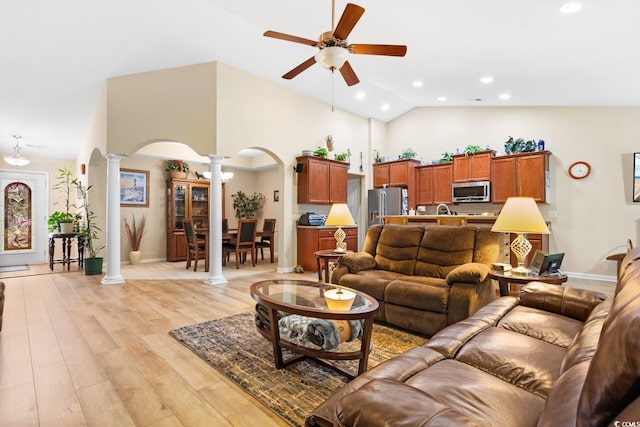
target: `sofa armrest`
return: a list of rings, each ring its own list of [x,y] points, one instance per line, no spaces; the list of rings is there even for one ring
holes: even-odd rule
[[[477,285],[481,284],[487,279],[490,269],[486,264],[478,263],[466,263],[455,268],[447,275],[446,280],[450,287],[455,283],[471,283]]]
[[[585,322],[594,307],[609,297],[604,294],[589,290],[556,285],[539,282],[530,282],[522,288],[519,293],[520,304],[524,306],[535,308],[573,318]]]
[[[346,254],[340,257],[337,265],[332,274],[331,282],[339,285],[340,278],[347,273],[356,273],[360,271],[375,269],[376,265],[376,262],[373,256],[366,252],[355,252]]]

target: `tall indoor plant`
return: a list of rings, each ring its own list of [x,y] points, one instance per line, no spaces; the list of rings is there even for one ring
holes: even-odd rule
[[[99,239],[98,233],[102,230],[96,225],[96,214],[90,209],[89,200],[89,196],[92,186],[84,187],[83,183],[76,179],[74,183],[80,196],[81,203],[80,207],[83,213],[83,220],[80,230],[80,234],[84,242],[84,247],[88,256],[84,257],[84,270],[86,275],[97,274],[102,273],[103,257],[98,256],[100,251],[105,247],[102,245],[97,246],[95,241]]]
[[[73,178],[72,171],[65,167],[58,170],[58,175],[56,178],[56,182],[51,188],[55,190],[62,191],[64,196],[64,211],[58,210],[51,213],[48,219],[48,228],[50,232],[58,232],[69,233],[73,232],[77,221],[80,219],[80,215],[71,212],[71,208],[75,207],[71,200],[71,194],[75,189],[77,185],[77,181]]]

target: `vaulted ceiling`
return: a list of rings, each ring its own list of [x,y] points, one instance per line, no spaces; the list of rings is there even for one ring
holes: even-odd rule
[[[315,40],[331,26],[331,0],[157,0],[65,1],[25,0],[2,3],[0,7],[0,152],[9,153],[14,145],[13,134],[21,135],[22,154],[73,159],[84,138],[101,89],[108,77],[218,60],[281,84],[330,104],[332,84],[336,107],[386,122],[417,106],[577,106],[640,105],[640,0],[581,0],[583,9],[573,15],[559,12],[563,0],[516,1],[512,0],[351,0],[367,10],[348,38],[350,43],[407,44],[408,50],[405,58],[352,55],[349,60],[361,82],[348,88],[337,73],[332,83],[330,72],[316,64],[292,80],[282,80],[281,75],[315,54],[315,47],[262,37],[267,29]],[[336,0],[336,21],[347,2]],[[492,76],[492,83],[481,83],[481,77]]]

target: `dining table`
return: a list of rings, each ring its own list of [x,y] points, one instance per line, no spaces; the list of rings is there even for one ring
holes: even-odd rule
[[[238,233],[238,229],[228,229],[227,232],[222,233],[222,242],[231,241],[237,238]],[[207,252],[206,256],[208,259],[208,252],[209,230],[196,230],[196,237],[199,239],[204,239],[205,243],[205,247],[207,248]],[[273,242],[275,231],[256,231],[256,238],[266,237],[270,236]]]

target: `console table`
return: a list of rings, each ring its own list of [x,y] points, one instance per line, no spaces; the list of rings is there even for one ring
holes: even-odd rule
[[[58,263],[62,263],[64,268],[65,264],[68,272],[70,269],[70,264],[73,262],[78,262],[78,267],[83,269],[84,253],[84,241],[81,233],[72,232],[74,233],[49,233],[49,264],[50,270],[54,270],[54,264]],[[60,239],[62,243],[62,258],[54,259],[55,247],[55,243],[56,239]],[[72,242],[75,238],[77,242],[77,257],[71,259],[71,252]]]

